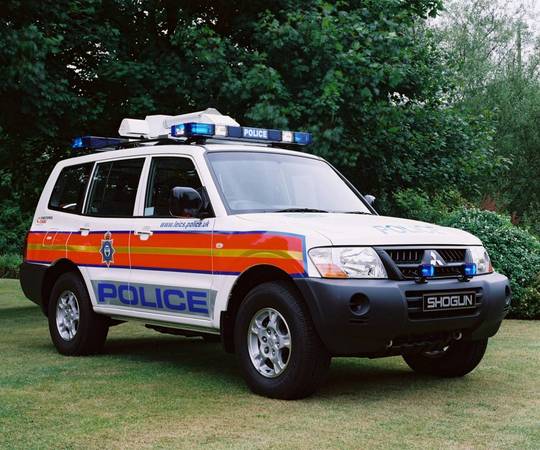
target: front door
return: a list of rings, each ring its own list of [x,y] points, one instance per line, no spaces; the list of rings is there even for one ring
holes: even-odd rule
[[[211,290],[212,280],[212,259],[211,254],[214,219],[209,202],[205,202],[201,216],[193,217],[188,210],[181,216],[173,216],[169,204],[169,197],[173,187],[187,187],[195,189],[205,198],[204,189],[193,160],[187,156],[154,156],[150,164],[144,197],[141,201],[139,213],[142,217],[136,219],[130,246],[132,272],[130,282],[132,294],[138,298],[138,308],[147,318],[167,322],[206,328],[211,326],[215,297],[215,293]]]

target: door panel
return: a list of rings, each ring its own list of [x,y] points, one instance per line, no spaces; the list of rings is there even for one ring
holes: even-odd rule
[[[206,219],[202,221],[191,219],[174,219],[176,224],[184,223],[185,231],[164,231],[161,227],[166,221],[150,219],[144,223],[152,223],[140,230],[136,229],[131,241],[131,261],[132,267],[131,284],[138,289],[139,306],[165,317],[173,316],[188,319],[212,319],[215,294],[211,291],[212,277],[212,261],[211,254],[213,219]],[[189,231],[190,225],[202,222],[207,232],[199,232],[198,227],[191,232]]]
[[[95,304],[102,311],[112,308],[121,307],[128,308],[132,306],[134,300],[129,296],[130,262],[129,250],[134,218],[135,200],[145,159],[138,157],[97,163],[93,173],[83,220],[79,225],[79,230],[71,234],[67,247],[69,257],[80,266],[84,267],[89,278]]]
[[[210,327],[213,317],[215,294],[211,289],[212,283],[212,232],[215,218],[172,217],[168,204],[169,194],[173,187],[189,187],[196,190],[202,194],[204,190],[193,161],[189,157],[177,156],[155,156],[152,160],[146,185],[144,199],[141,203],[139,213],[145,217],[137,220],[130,246],[132,295],[138,296],[137,309],[143,311],[155,320]],[[211,206],[204,205],[209,211]]]

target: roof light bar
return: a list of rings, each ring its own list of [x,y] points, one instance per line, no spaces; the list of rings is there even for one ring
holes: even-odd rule
[[[206,123],[191,122],[171,126],[171,137],[200,137],[240,141],[246,141],[266,143],[284,143],[300,145],[309,145],[312,141],[312,134],[305,132],[297,132],[258,128],[237,126],[217,125]]]
[[[93,136],[81,136],[73,139],[72,144],[72,149],[89,150],[95,150],[109,148],[114,147],[129,141],[128,139],[118,138],[101,137]]]

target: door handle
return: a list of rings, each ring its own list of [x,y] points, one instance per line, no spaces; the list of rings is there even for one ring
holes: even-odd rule
[[[84,227],[80,227],[79,229],[82,236],[88,236],[90,232],[90,228],[88,227],[82,226]]]
[[[153,232],[149,230],[142,230],[140,231],[135,231],[135,234],[139,236],[140,239],[144,241],[149,239],[149,237],[153,235]]]

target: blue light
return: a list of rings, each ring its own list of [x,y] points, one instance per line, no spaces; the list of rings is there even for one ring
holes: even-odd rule
[[[311,133],[303,132],[294,132],[294,143],[301,145],[306,145],[311,144],[312,140],[312,136]]]
[[[420,267],[420,272],[422,277],[433,277],[435,274],[435,268],[433,265],[429,264],[422,264]]]
[[[219,125],[217,126],[213,124],[192,122],[183,124],[173,125],[170,133],[172,137],[208,137],[216,139],[258,142],[265,143],[287,143],[299,145],[309,145],[312,141],[312,134],[305,132],[286,132],[292,133],[292,137],[285,141],[283,139],[284,134],[281,130],[247,127]]]
[[[171,136],[176,137],[190,137],[199,136],[212,137],[215,133],[215,124],[199,123],[187,123],[185,124],[172,125],[171,130]]]
[[[184,124],[180,124],[176,125],[173,125],[171,128],[171,136],[176,137],[184,136],[185,130]]]
[[[81,137],[77,137],[73,139],[72,144],[72,148],[76,149],[79,148],[83,148],[83,138]]]
[[[215,131],[215,127],[213,124],[199,123],[189,123],[185,125],[185,134],[188,136],[213,136]]]
[[[72,144],[72,149],[77,149],[96,150],[116,147],[124,143],[128,142],[128,139],[120,138],[99,137],[95,136],[81,136],[73,139]]]
[[[463,267],[463,272],[465,276],[470,277],[475,276],[477,273],[477,267],[475,263],[465,263]]]

